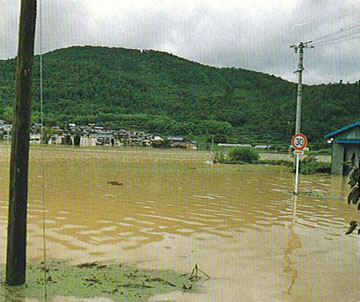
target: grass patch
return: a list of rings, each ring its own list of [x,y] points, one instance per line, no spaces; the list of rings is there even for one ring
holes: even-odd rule
[[[153,270],[136,268],[121,264],[101,264],[96,262],[77,265],[71,265],[61,261],[52,260],[47,264],[46,273],[46,285],[48,297],[50,298],[57,295],[63,296],[83,298],[106,297],[115,301],[134,302],[147,300],[152,296],[177,290],[184,290],[184,284],[189,284],[189,275],[182,275],[170,270]],[[39,299],[41,302],[44,297],[44,266],[40,261],[32,262],[27,265],[27,273],[26,284],[19,286],[8,286],[4,284],[5,268],[4,264],[0,266],[1,279],[0,288],[0,301],[17,301],[23,297]],[[191,287],[193,292],[196,287],[195,284]]]

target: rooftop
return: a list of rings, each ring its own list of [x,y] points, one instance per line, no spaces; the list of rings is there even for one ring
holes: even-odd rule
[[[360,126],[360,121],[359,121],[357,122],[356,122],[352,124],[346,126],[342,128],[332,132],[326,135],[325,134],[325,138],[330,138],[336,135],[348,130],[357,126]]]

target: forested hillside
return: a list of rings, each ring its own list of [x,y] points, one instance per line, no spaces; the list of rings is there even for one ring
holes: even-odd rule
[[[277,77],[241,69],[209,67],[177,57],[167,53],[155,51],[142,51],[118,48],[90,47],[72,47],[51,52],[43,56],[44,70],[45,123],[49,125],[58,125],[63,126],[71,122],[80,124],[95,123],[111,128],[139,129],[159,134],[177,134],[192,137],[202,136],[208,139],[214,136],[217,142],[267,142],[276,143],[289,141],[294,131],[296,100],[296,84],[285,81]],[[324,141],[323,136],[333,130],[358,120],[360,116],[360,89],[358,84],[327,84],[329,85],[304,86],[302,130],[312,142]],[[15,60],[0,61],[0,117],[9,123],[12,118],[14,91]],[[39,121],[39,57],[35,57],[33,116],[33,122]]]

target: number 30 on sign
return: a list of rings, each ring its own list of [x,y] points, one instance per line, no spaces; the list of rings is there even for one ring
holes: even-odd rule
[[[292,138],[292,146],[293,146],[295,150],[304,150],[307,145],[307,139],[305,135],[301,133],[296,133]]]

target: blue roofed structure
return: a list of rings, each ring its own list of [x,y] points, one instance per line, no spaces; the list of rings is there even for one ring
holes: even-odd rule
[[[360,121],[359,121],[357,122],[356,122],[352,124],[346,126],[342,128],[332,132],[326,135],[325,134],[325,138],[330,138],[339,134],[346,131],[358,126],[360,126]]]
[[[354,153],[358,161],[360,157],[360,121],[354,123],[332,132],[324,136],[332,143],[332,164],[331,168],[332,174],[338,174],[342,175],[346,174],[346,170],[344,167],[343,163],[349,160]]]

